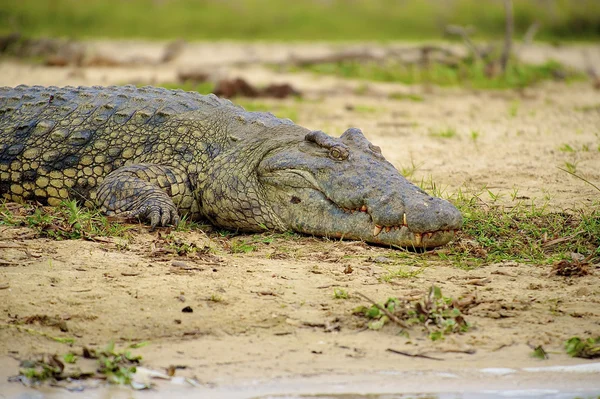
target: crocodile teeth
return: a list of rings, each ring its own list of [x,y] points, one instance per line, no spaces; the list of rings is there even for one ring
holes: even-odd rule
[[[361,212],[367,212],[367,208],[366,205],[362,205],[362,207],[360,209]]]
[[[403,217],[403,225],[405,225],[406,227],[407,223],[406,212],[405,214],[404,212]]]
[[[389,226],[387,226],[383,229],[385,229],[385,232],[389,232],[391,229],[391,227]]]
[[[375,226],[373,231],[373,235],[375,236],[379,235],[382,230],[382,226],[376,225]]]
[[[430,233],[426,233],[426,236],[429,240],[433,235],[435,233],[431,232],[428,232]]]
[[[415,241],[417,245],[420,245],[422,240],[422,234],[420,233],[414,233]]]

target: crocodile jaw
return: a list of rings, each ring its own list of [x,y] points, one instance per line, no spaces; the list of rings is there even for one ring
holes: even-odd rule
[[[364,207],[354,210],[344,209],[338,206],[325,196],[321,191],[311,188],[296,188],[292,190],[280,189],[275,197],[271,197],[274,211],[288,228],[294,231],[306,234],[335,238],[362,240],[369,243],[409,248],[430,248],[444,245],[453,239],[456,232],[462,227],[462,216],[458,210],[447,201],[438,199],[443,215],[438,211],[439,222],[438,227],[428,231],[421,231],[411,230],[411,208],[397,209],[404,224],[395,226],[381,226],[374,223],[368,209]]]

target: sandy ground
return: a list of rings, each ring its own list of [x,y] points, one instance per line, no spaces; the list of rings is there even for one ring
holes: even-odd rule
[[[238,386],[231,398],[286,391],[305,392],[308,385],[323,393],[327,387],[370,381],[362,392],[464,391],[454,378],[483,387],[574,387],[600,391],[600,372],[512,377],[501,374],[474,378],[474,370],[502,367],[515,368],[584,364],[590,361],[568,358],[561,345],[570,336],[600,336],[600,289],[597,266],[593,275],[569,279],[549,275],[549,266],[513,263],[500,263],[468,271],[445,264],[429,254],[398,256],[398,252],[357,242],[338,242],[314,238],[251,236],[222,238],[199,231],[172,233],[181,242],[209,249],[210,255],[177,255],[164,252],[166,231],[150,233],[144,226],[134,226],[128,240],[56,241],[33,237],[29,229],[0,227],[0,378],[0,391],[14,392],[16,384],[5,384],[6,376],[16,374],[19,360],[39,353],[65,353],[70,346],[6,326],[36,316],[48,316],[65,322],[51,327],[33,323],[28,327],[54,337],[75,337],[74,347],[103,346],[112,339],[121,347],[145,340],[151,344],[135,351],[143,356],[145,367],[162,371],[171,365],[186,366],[176,374],[196,378],[202,385],[201,392],[226,397],[227,387]],[[590,208],[599,202],[598,191],[558,169],[568,162],[577,166],[577,173],[592,182],[600,182],[600,93],[587,82],[569,84],[549,83],[522,91],[491,92],[355,82],[306,74],[283,74],[256,64],[239,65],[240,58],[258,61],[292,49],[266,45],[206,44],[170,63],[161,66],[61,68],[22,64],[14,60],[0,60],[0,84],[84,85],[174,81],[178,69],[201,68],[215,76],[241,76],[256,84],[288,81],[304,93],[304,100],[259,100],[274,107],[288,106],[298,110],[296,123],[337,135],[350,126],[360,127],[374,144],[381,146],[387,159],[401,169],[416,165],[412,181],[431,180],[448,193],[489,189],[510,204],[512,193],[551,210]],[[391,325],[377,332],[361,328],[363,320],[351,314],[352,309],[367,302],[352,294],[359,292],[380,301],[390,296],[413,297],[424,294],[432,283],[440,286],[446,296],[459,297],[474,294],[482,301],[465,316],[475,329],[434,342],[415,330],[408,340]],[[94,43],[105,51],[158,58],[156,44]],[[598,56],[598,49],[568,49],[561,55],[583,69],[590,56]],[[389,272],[418,270],[421,256],[428,259],[428,266],[416,277],[381,280]],[[405,357],[389,352],[388,348],[438,357],[444,361]],[[530,357],[531,347],[541,345],[551,354],[544,362]],[[389,99],[389,93],[421,94],[423,102]],[[256,247],[249,253],[233,253],[232,244],[246,242]],[[413,382],[383,390],[391,375]],[[280,381],[280,389],[256,391],[247,387]],[[334,288],[347,289],[350,299],[333,299]],[[218,54],[219,68],[206,59],[211,50]],[[457,130],[453,138],[435,137],[448,128]],[[567,143],[574,152],[558,150]],[[189,305],[194,313],[181,313]],[[541,49],[529,57],[543,56]]]

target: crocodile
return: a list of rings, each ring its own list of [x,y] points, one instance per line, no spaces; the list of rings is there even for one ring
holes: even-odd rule
[[[462,215],[450,202],[430,195],[404,178],[384,157],[380,148],[369,142],[359,128],[348,128],[338,139],[318,130],[310,130],[267,112],[249,112],[227,100],[211,95],[152,87],[119,86],[103,87],[22,86],[0,88],[0,196],[7,201],[32,201],[55,206],[68,199],[75,199],[88,207],[96,207],[107,215],[137,218],[150,223],[151,227],[177,225],[183,215],[193,220],[206,220],[218,227],[242,232],[293,231],[310,235],[360,240],[389,246],[427,248],[445,245],[462,226]]]

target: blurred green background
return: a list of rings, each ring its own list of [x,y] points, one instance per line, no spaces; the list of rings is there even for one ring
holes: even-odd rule
[[[380,41],[440,39],[447,24],[472,25],[477,29],[476,38],[492,38],[501,36],[504,30],[504,9],[502,0],[247,0],[0,0],[0,34],[18,31],[28,37],[112,38],[189,39],[284,40],[375,40]],[[547,40],[598,40],[600,36],[600,0],[513,0],[516,35],[524,33],[536,20],[541,27],[536,39]]]

